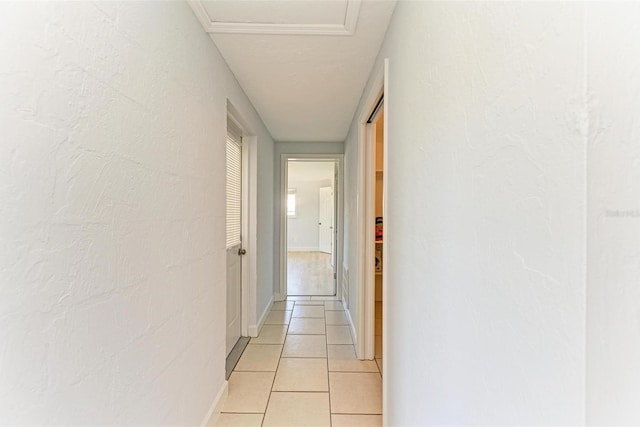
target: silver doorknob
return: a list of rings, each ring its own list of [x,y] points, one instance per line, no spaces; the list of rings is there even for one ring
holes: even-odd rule
[[[246,254],[246,249],[242,248],[241,247],[238,251],[238,255],[240,255],[241,256]]]

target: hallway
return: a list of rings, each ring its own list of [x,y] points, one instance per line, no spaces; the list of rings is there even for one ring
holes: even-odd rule
[[[640,2],[454,2],[391,0],[275,0],[101,1],[0,1],[0,425],[142,426],[309,425],[461,426],[465,425],[640,426],[640,44]],[[326,222],[322,220],[323,245],[300,240],[289,246],[288,221],[302,223],[303,184],[288,186],[287,160],[338,159],[332,178],[317,189],[334,185],[333,259],[337,297],[288,297],[296,286],[287,283],[286,250],[326,250]],[[228,383],[225,363],[228,349],[241,334],[248,345]],[[382,271],[375,272],[376,218],[383,223]],[[374,130],[382,129],[382,159],[373,156]],[[383,181],[378,213],[372,183]],[[370,358],[383,356],[384,369]]]
[[[229,394],[218,420],[217,426],[376,426],[382,425],[382,396],[381,389],[382,377],[375,361],[361,361],[356,359],[347,318],[340,301],[319,297],[291,297],[286,301],[275,303],[259,336],[251,340],[229,379]]]

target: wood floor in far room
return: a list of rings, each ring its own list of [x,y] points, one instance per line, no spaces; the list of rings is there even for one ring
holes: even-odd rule
[[[335,295],[335,289],[333,277],[333,269],[331,265],[331,256],[329,253],[317,252],[298,252],[290,251],[287,257],[287,294],[293,296],[308,296],[315,295],[326,296]]]

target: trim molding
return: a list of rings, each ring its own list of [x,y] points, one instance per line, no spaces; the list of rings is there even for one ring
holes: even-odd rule
[[[280,282],[275,295],[276,300],[281,301],[287,296],[287,244],[288,240],[287,233],[288,223],[286,214],[288,171],[287,164],[288,160],[305,161],[309,162],[316,161],[337,161],[338,169],[337,183],[335,189],[336,214],[334,231],[337,231],[337,244],[335,254],[335,264],[336,280],[335,297],[341,300],[342,284],[342,262],[344,255],[344,236],[343,232],[344,224],[344,154],[302,154],[282,153],[280,156],[280,186],[279,197],[280,207],[277,212],[280,222],[279,262],[280,266]]]
[[[345,311],[349,311],[350,304],[350,300],[349,291],[350,293],[349,284],[349,271],[347,266],[343,262],[342,269],[342,289],[341,300],[343,304]]]
[[[374,178],[372,170],[375,166],[371,146],[372,142],[371,125],[367,123],[381,96],[387,96],[385,84],[385,65],[372,69],[372,77],[368,85],[358,122],[358,198],[357,217],[360,223],[358,232],[356,254],[359,281],[356,294],[351,296],[357,305],[358,330],[359,340],[355,346],[356,356],[360,359],[372,360],[374,356],[375,334],[375,287],[374,264],[374,247],[373,234],[367,232],[374,227]],[[383,185],[385,185],[388,176],[387,172],[383,176]],[[385,232],[389,231],[385,225]],[[386,123],[387,113],[384,117]],[[387,217],[384,223],[388,223]],[[386,139],[386,128],[384,132]]]
[[[248,329],[249,335],[251,337],[257,337],[264,324],[269,313],[273,305],[274,301],[274,297],[272,295],[269,302],[260,317],[257,325],[250,325]]]
[[[318,247],[288,247],[288,252],[320,252]]]
[[[215,398],[209,410],[205,416],[201,424],[202,427],[214,427],[216,423],[221,412],[222,407],[226,400],[228,395],[228,381],[224,381],[221,388]]]
[[[239,110],[235,108],[230,99],[227,99],[227,117],[234,121],[242,130],[242,233],[243,238],[242,245],[248,251],[242,262],[241,299],[241,336],[249,336],[248,326],[256,322],[257,312],[256,304],[257,286],[257,237],[256,233],[257,225],[257,138]]]
[[[340,24],[292,24],[225,22],[216,22],[210,17],[201,0],[189,0],[188,2],[207,33],[230,34],[261,34],[284,35],[307,35],[330,36],[351,36],[355,33],[361,4],[361,0],[347,0],[347,5],[344,23]]]
[[[349,310],[345,309],[344,311],[348,320],[351,334],[354,345],[355,346],[357,346],[358,342],[358,335],[352,319],[351,314]],[[343,300],[341,300],[344,308],[344,304],[345,305]]]

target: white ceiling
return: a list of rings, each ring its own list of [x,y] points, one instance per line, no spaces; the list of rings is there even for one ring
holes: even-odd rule
[[[190,2],[196,14],[208,32],[276,141],[344,141],[351,121],[395,6],[394,0],[195,0]]]

